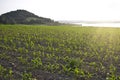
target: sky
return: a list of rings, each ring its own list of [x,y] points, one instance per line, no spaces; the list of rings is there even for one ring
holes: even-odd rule
[[[12,11],[19,9],[23,9],[31,12],[39,16],[53,19],[54,20],[71,20],[94,21],[120,21],[120,0],[0,0],[0,15],[7,12]]]

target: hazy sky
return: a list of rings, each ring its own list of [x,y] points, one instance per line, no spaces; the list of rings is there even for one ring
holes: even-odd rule
[[[19,9],[24,9],[34,13],[37,15],[44,17],[50,18],[56,20],[111,20],[109,21],[119,20],[120,22],[120,0],[0,0],[0,14],[1,14],[11,11]]]

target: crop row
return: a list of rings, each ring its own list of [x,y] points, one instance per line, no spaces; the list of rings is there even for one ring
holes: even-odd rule
[[[47,80],[51,79],[56,80],[119,80],[120,78],[120,29],[118,28],[101,28],[83,27],[61,26],[38,26],[32,25],[34,26],[16,25],[0,25],[0,79],[8,79],[15,80],[19,79],[28,80],[43,80],[47,79]]]

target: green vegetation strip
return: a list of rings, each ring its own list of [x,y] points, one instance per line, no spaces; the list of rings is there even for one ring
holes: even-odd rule
[[[118,28],[105,28],[85,27],[74,27],[69,25],[61,26],[30,25],[0,25],[0,80],[120,80],[120,29]]]

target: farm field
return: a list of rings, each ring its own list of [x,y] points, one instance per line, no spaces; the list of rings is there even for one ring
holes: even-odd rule
[[[0,80],[120,80],[120,28],[106,28],[98,27],[100,28],[94,27],[74,27],[69,25],[61,26],[55,26],[35,25],[0,25]]]

